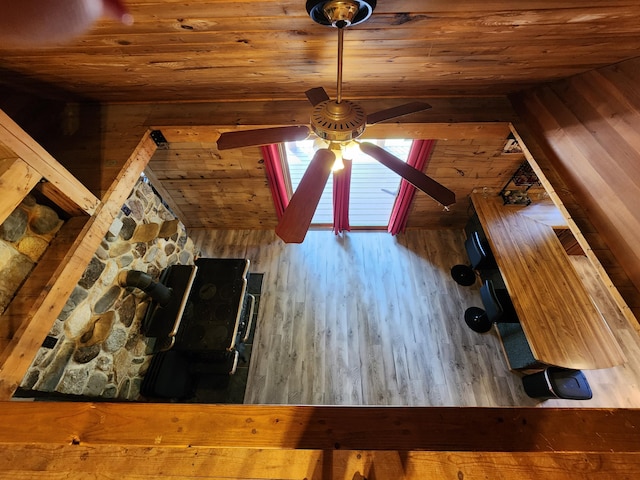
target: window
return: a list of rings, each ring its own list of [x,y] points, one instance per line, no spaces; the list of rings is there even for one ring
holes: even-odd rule
[[[353,158],[350,201],[350,225],[355,228],[378,227],[386,227],[400,183],[400,177],[369,156],[358,151],[357,155]],[[295,191],[306,169],[314,154],[314,140],[309,140],[285,143],[285,157],[290,175],[292,190]],[[331,225],[333,221],[332,203],[333,187],[331,177],[326,186],[315,214],[312,221],[312,225]],[[401,139],[392,139],[366,140],[377,145],[406,162],[413,140]]]

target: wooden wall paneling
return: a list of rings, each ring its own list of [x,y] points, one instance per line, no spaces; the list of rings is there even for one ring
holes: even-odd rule
[[[2,191],[3,199],[0,205],[0,224],[7,218],[22,201],[42,177],[30,165],[18,158],[6,158],[0,158],[0,191]]]
[[[622,312],[632,324],[637,325],[640,318],[639,292],[622,265],[623,261],[611,255],[606,233],[592,223],[592,215],[585,203],[581,201],[580,188],[568,182],[571,177],[566,175],[566,168],[557,157],[560,153],[555,150],[554,137],[563,137],[563,132],[554,122],[542,105],[531,96],[524,95],[512,97],[513,105],[522,118],[514,126],[514,133],[521,141],[527,159],[539,176],[547,193],[564,214],[574,236],[600,276]],[[540,129],[542,124],[547,125],[546,138]],[[603,266],[604,259],[609,259],[607,267]],[[581,171],[581,167],[577,167],[577,171]],[[610,261],[615,258],[615,263]]]
[[[626,175],[632,179],[640,177],[640,135],[634,127],[634,122],[640,119],[640,108],[636,108],[628,102],[617,100],[615,95],[607,92],[616,87],[608,83],[599,73],[588,73],[574,77],[567,81],[557,83],[552,86],[557,95],[583,125],[593,127],[589,132],[589,160],[602,168],[598,172],[603,179],[617,180],[616,186],[620,184],[620,176]],[[638,194],[640,187],[632,182],[619,186],[624,188],[625,193],[633,197]],[[614,159],[614,163],[605,160]],[[616,176],[611,179],[607,175]],[[595,162],[596,157],[599,161]]]
[[[161,125],[160,127],[150,126],[151,130],[156,128],[162,131],[163,135],[169,143],[175,144],[179,143],[190,144],[215,143],[220,133],[220,127],[216,125],[209,125],[205,124],[192,127],[191,126],[173,127],[170,125]],[[184,106],[184,108],[191,108],[188,106]]]
[[[498,192],[503,187],[517,168],[524,160],[524,154],[503,154],[502,150],[506,142],[508,131],[506,131],[487,139],[445,139],[437,140],[425,173],[456,193],[456,203],[446,211],[430,197],[418,191],[415,196],[407,224],[407,228],[463,228],[470,216],[468,195],[476,188],[489,188]]]
[[[637,107],[640,103],[640,94],[637,90],[636,86],[639,79],[637,59],[631,61],[623,62],[599,69],[597,72],[607,82],[602,82],[608,93],[615,96],[618,101],[628,102]]]
[[[591,132],[594,128],[599,130],[603,119],[598,120],[587,128],[586,119],[576,117],[576,113],[555,94],[551,90],[544,89],[536,94],[544,106],[555,118],[558,126],[566,132],[564,140],[555,139],[556,149],[563,154],[561,158],[572,184],[582,186],[576,194],[590,214],[591,219],[601,232],[606,232],[607,243],[613,252],[622,257],[629,255],[638,261],[624,262],[630,277],[636,285],[640,287],[640,240],[634,232],[640,231],[640,217],[628,200],[640,191],[637,181],[625,168],[624,160],[613,157]],[[600,199],[607,198],[606,206]]]
[[[67,94],[68,101],[58,106],[57,102],[51,106],[51,102],[39,100],[39,108],[33,108],[17,116],[11,115],[29,134],[33,129],[30,124],[33,117],[46,119],[46,123],[32,137],[45,149],[72,175],[90,191],[94,196],[99,197],[103,191],[100,186],[102,178],[101,169],[104,140],[101,130],[103,125],[101,107],[94,102],[85,103],[81,100]],[[35,100],[46,92],[47,88],[37,88],[34,93]],[[50,190],[52,186],[46,186]]]
[[[259,124],[244,127],[212,126],[164,126],[156,124],[153,128],[165,132],[169,145],[167,149],[157,150],[147,169],[158,183],[162,183],[167,202],[182,213],[181,217],[186,226],[193,228],[273,228],[276,223],[275,212],[265,175],[260,151],[257,147],[219,151],[212,142],[221,132],[241,128],[262,128]],[[432,160],[427,173],[464,197],[475,187],[481,184],[500,188],[515,169],[522,156],[500,155],[509,131],[508,122],[488,122],[484,123],[395,123],[374,125],[366,130],[364,138],[406,138],[441,139]],[[452,206],[452,211],[443,213],[439,205],[425,195],[417,194],[418,205],[408,223],[413,227],[457,228],[465,224],[467,216],[465,204]]]
[[[165,137],[170,141],[167,149],[157,150],[146,170],[153,181],[162,184],[162,195],[180,217],[187,227],[234,228],[272,228],[276,225],[275,210],[266,179],[260,150],[256,147],[219,152],[215,143],[211,143],[225,128],[204,126],[201,130],[195,127],[162,127],[158,129],[168,132]]]
[[[195,179],[206,179],[244,177],[253,177],[264,178],[264,168],[260,151],[257,147],[231,150],[219,152],[215,144],[188,143],[170,143],[167,150],[158,150],[151,161],[150,166],[160,177],[170,179],[179,179],[188,176]]]
[[[49,132],[39,141],[56,159],[65,168],[98,198],[102,198],[106,193],[136,147],[148,128],[145,123],[150,107],[144,104],[123,105],[119,104],[100,104],[86,101],[69,104],[67,116],[58,121],[61,124],[51,123]]]
[[[470,145],[477,141],[480,146],[489,141],[495,141],[495,137],[505,137],[509,134],[508,121],[484,121],[464,120],[465,115],[461,115],[455,122],[450,123],[438,121],[428,121],[421,123],[413,116],[407,117],[407,122],[382,123],[368,126],[364,133],[362,138],[400,138],[457,140],[462,145],[466,144]]]
[[[593,133],[600,143],[607,146],[613,156],[622,155],[623,166],[638,173],[637,162],[640,150],[640,134],[634,126],[635,120],[640,113],[640,98],[634,86],[623,84],[635,81],[632,75],[623,80],[618,76],[608,77],[609,72],[615,71],[615,66],[603,69],[591,71],[571,79],[570,84],[586,101],[584,105],[572,103],[571,108],[575,111],[584,111],[582,117],[588,119],[601,118],[605,121],[600,124],[600,128]],[[624,69],[625,64],[621,64],[620,68]]]
[[[630,204],[628,199],[638,194],[638,158],[640,154],[638,135],[634,128],[640,121],[639,99],[633,81],[638,61],[634,60],[574,78],[554,85],[555,97],[544,105],[558,118],[567,135],[575,136],[581,131],[579,141],[583,152],[596,152],[580,155],[585,161],[579,170],[563,167],[572,183],[583,182],[589,186],[580,193],[583,203],[587,202],[593,222],[597,224],[602,232],[606,232],[606,242],[616,255],[623,258],[621,262],[637,287],[640,276],[637,259],[639,250],[636,232],[640,224],[640,216]],[[627,261],[624,255],[631,255],[634,261]],[[608,199],[606,207],[601,204],[604,197]],[[552,94],[547,91],[547,97],[541,98],[541,103]],[[564,112],[563,117],[557,112]]]
[[[148,128],[145,123],[149,110],[149,106],[144,104],[125,105],[117,104],[100,104],[101,118],[99,142],[98,146],[101,152],[99,160],[100,170],[99,178],[101,198],[109,193],[114,181],[118,177],[129,162],[133,152],[140,151],[140,147],[148,142],[140,142],[148,136]],[[151,148],[155,149],[155,145],[144,147],[148,152]]]
[[[555,231],[564,248],[568,255],[584,255],[584,252],[581,247],[576,238],[572,234],[570,229],[555,229]]]

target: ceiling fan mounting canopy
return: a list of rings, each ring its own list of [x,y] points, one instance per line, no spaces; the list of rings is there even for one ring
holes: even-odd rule
[[[333,27],[342,28],[361,23],[367,20],[371,15],[377,3],[377,0],[308,0],[306,4],[306,8],[312,20],[319,24]]]

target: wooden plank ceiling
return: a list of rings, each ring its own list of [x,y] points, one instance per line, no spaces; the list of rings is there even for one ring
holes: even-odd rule
[[[322,85],[332,97],[336,94],[337,30],[314,23],[307,14],[304,0],[166,1],[128,0],[135,23],[129,27],[105,20],[75,42],[46,49],[10,50],[0,48],[0,84],[30,88],[40,96],[114,103],[155,104],[146,124],[161,127],[172,139],[169,150],[158,151],[148,167],[188,226],[226,228],[271,228],[276,222],[258,148],[219,152],[215,147],[217,131],[203,139],[177,137],[167,126],[212,125],[223,128],[236,125],[306,124],[309,106],[304,91]],[[511,1],[379,0],[371,19],[345,31],[343,97],[384,109],[407,100],[425,100],[435,105],[430,114],[413,116],[402,121],[447,123],[465,121],[510,120],[505,96],[538,84],[564,78],[637,56],[640,49],[639,4],[630,0],[571,1],[545,2],[539,0]],[[444,216],[440,204],[418,195],[409,224],[416,227],[457,226],[466,217],[466,195],[476,186],[500,187],[522,158],[500,153],[509,128],[504,124],[473,138],[441,132],[427,173],[456,192],[460,203]],[[468,99],[470,105],[502,105],[460,116],[460,105]],[[164,108],[168,115],[157,114]]]
[[[102,102],[139,102],[304,99],[304,90],[323,85],[333,96],[335,92],[337,30],[314,23],[306,12],[304,0],[164,1],[126,0],[136,21],[132,27],[105,20],[74,43],[49,49],[31,50],[0,50],[0,68],[60,86],[73,93]],[[348,99],[371,98],[502,95],[528,86],[565,77],[637,56],[640,43],[638,20],[640,5],[632,0],[562,0],[558,2],[495,0],[481,2],[474,0],[380,0],[370,20],[348,29],[345,34],[344,94]],[[3,82],[12,81],[10,72],[3,72]]]

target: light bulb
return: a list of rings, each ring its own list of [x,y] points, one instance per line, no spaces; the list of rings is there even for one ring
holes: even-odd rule
[[[359,151],[359,144],[354,141],[348,141],[342,145],[342,150],[343,158],[347,159],[352,160],[356,157]]]
[[[333,152],[336,158],[332,167],[332,171],[338,171],[344,169],[343,155],[342,146],[340,143],[330,143],[328,149]]]

